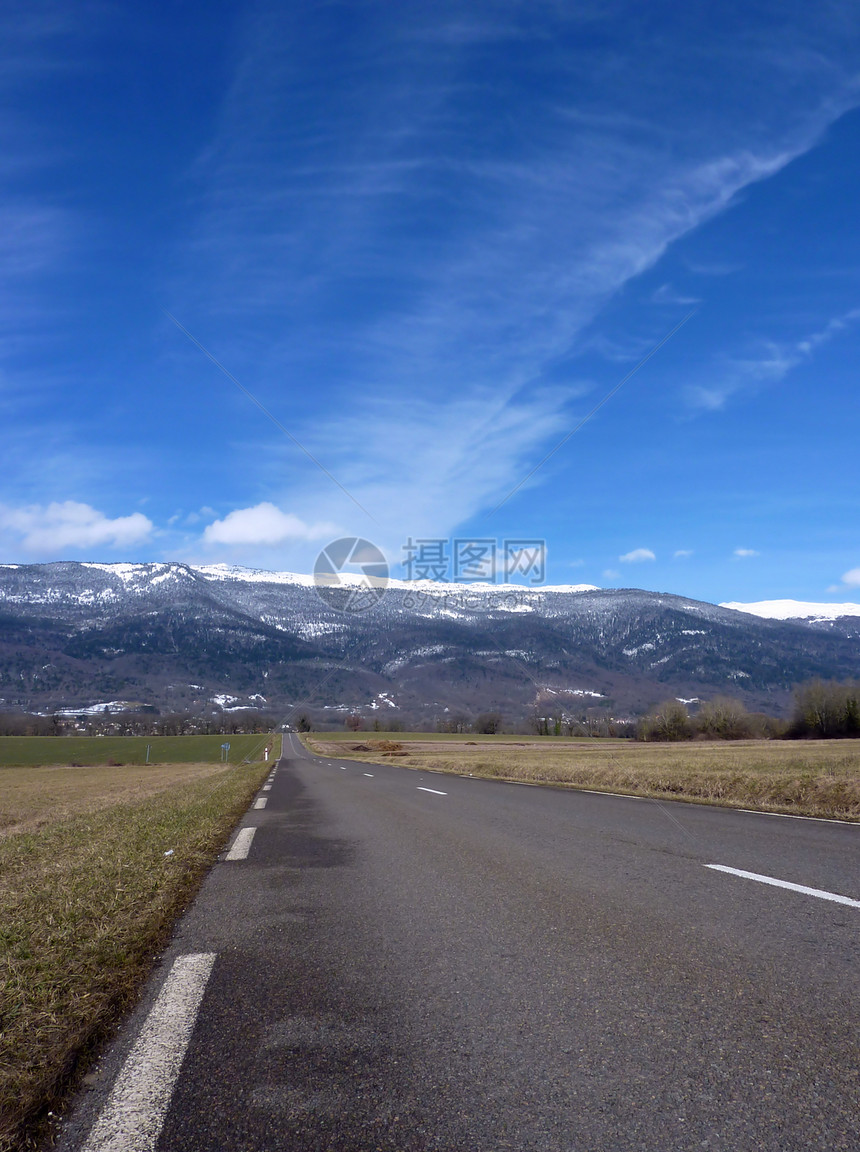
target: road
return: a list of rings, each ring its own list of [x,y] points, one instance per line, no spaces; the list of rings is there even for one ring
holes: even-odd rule
[[[233,854],[212,869],[136,1012],[100,1065],[65,1129],[62,1152],[314,1152],[539,1150],[543,1152],[860,1150],[857,945],[860,926],[860,826],[510,784],[313,757],[287,735],[284,757],[238,833]],[[197,965],[194,989],[175,984],[175,1000],[165,1000],[182,963]],[[162,1019],[172,1029],[141,1056],[146,1035]],[[787,882],[814,892],[781,887],[709,865]]]

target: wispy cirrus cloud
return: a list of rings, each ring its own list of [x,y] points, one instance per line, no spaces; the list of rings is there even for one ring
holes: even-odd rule
[[[576,354],[587,327],[623,286],[658,262],[672,244],[730,206],[741,191],[774,175],[815,144],[827,126],[858,98],[846,69],[832,52],[800,53],[804,35],[817,42],[821,28],[797,29],[793,37],[751,22],[739,45],[735,32],[689,48],[702,68],[689,68],[689,53],[674,57],[644,25],[605,62],[583,30],[603,18],[557,10],[538,21],[522,8],[483,7],[440,35],[441,17],[374,5],[373,40],[342,43],[323,8],[302,25],[303,58],[295,54],[294,13],[260,3],[250,10],[240,37],[239,65],[224,102],[217,131],[194,168],[200,207],[190,242],[178,251],[170,295],[178,313],[193,322],[197,311],[218,319],[221,356],[254,365],[266,399],[289,394],[301,440],[316,438],[320,456],[376,518],[379,506],[398,524],[412,522],[442,533],[493,503],[571,411],[572,390],[561,386],[535,400],[531,391],[549,365]],[[543,44],[553,34],[552,64],[535,51],[540,83],[525,74],[520,87],[504,65],[509,44]],[[315,477],[300,489],[319,519],[341,520],[341,497],[321,495]],[[478,60],[496,60],[498,80],[475,81]],[[636,54],[635,82],[618,66],[617,52]],[[689,299],[664,283],[659,302],[676,306]],[[599,87],[602,66],[613,62],[614,88]],[[484,413],[491,411],[506,435],[487,432]],[[718,407],[722,400],[702,390],[699,407]],[[764,375],[788,370],[776,352]],[[741,111],[746,99],[760,111],[752,120]],[[277,502],[296,507],[292,488]],[[328,62],[324,91],[318,64]]]
[[[739,547],[739,548],[734,549],[733,555],[739,558],[751,558],[760,556],[761,553],[757,550],[748,548]]]
[[[651,297],[652,303],[686,306],[692,306],[702,304],[702,298],[683,293],[677,290],[669,283],[665,283],[655,290]]]
[[[99,16],[98,5],[87,0],[75,7],[53,0],[37,0],[33,4],[10,0],[0,11],[0,157],[0,361],[15,362],[35,344],[43,346],[68,309],[53,290],[52,277],[66,270],[83,237],[80,216],[71,205],[62,177],[56,175],[63,160],[68,158],[68,141],[53,134],[44,107],[29,101],[40,85],[81,68],[81,48],[91,38]],[[10,371],[0,385],[9,394],[47,388],[45,380],[30,374],[24,379]],[[53,173],[53,185],[44,178]]]
[[[778,383],[793,369],[810,359],[818,349],[860,322],[860,308],[853,308],[827,321],[820,329],[791,342],[761,341],[756,354],[743,358],[729,358],[710,372],[715,378],[714,383],[689,385],[684,392],[691,408],[713,411],[721,410],[732,396],[739,393],[748,394],[766,386]]]
[[[358,534],[369,532],[394,560],[409,536],[446,537],[454,526],[480,514],[499,490],[521,478],[532,453],[557,425],[560,402],[551,390],[514,400],[504,392],[477,388],[442,405],[416,396],[392,408],[387,398],[371,397],[356,418],[327,425],[310,434],[310,446],[316,455],[322,456],[359,503],[373,516],[373,523],[342,501],[336,502],[340,521]],[[304,510],[315,519],[327,517],[334,506],[330,489],[321,478],[306,482]],[[488,520],[488,530],[498,527]]]

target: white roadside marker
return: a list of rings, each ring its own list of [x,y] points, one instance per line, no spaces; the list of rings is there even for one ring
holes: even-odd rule
[[[742,870],[716,864],[709,864],[704,867],[740,877],[783,888],[852,907],[860,908],[860,901],[830,892]]]
[[[256,799],[253,807],[258,810],[266,808],[267,801],[267,797],[261,797]]]
[[[444,796],[448,793],[425,787],[418,786],[417,790],[423,791],[438,795]]]
[[[174,963],[137,1040],[126,1060],[103,1109],[82,1148],[82,1152],[154,1152],[205,989],[216,958],[214,952],[181,956]]]
[[[256,831],[256,827],[243,827],[238,833],[231,847],[226,855],[225,860],[230,861],[242,860],[247,859],[252,841]]]

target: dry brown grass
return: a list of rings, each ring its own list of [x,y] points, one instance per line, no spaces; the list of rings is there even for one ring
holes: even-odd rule
[[[75,767],[68,766],[0,768],[0,837],[28,831],[78,815],[94,812],[117,803],[132,803],[144,800],[170,787],[213,776],[224,768],[216,763],[174,765],[143,765]]]
[[[259,762],[226,768],[218,764],[86,769],[0,769],[3,803],[10,820],[0,841],[0,1152],[18,1152],[36,1146],[48,1108],[56,1109],[73,1082],[82,1060],[104,1036],[119,1014],[132,1005],[158,951],[165,944],[176,917],[189,900],[271,765]]]
[[[549,741],[515,737],[488,741],[480,736],[442,743],[415,735],[409,737],[407,767],[418,769],[692,801],[786,813],[853,820],[860,820],[860,741],[760,741],[666,744],[605,740]],[[370,739],[365,741],[372,751],[360,754],[347,751],[342,742],[317,733],[307,741],[314,751],[327,756],[368,760],[380,758]]]

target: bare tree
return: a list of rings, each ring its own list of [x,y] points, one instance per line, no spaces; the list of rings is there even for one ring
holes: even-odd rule
[[[676,699],[670,699],[661,704],[640,721],[638,733],[639,739],[647,741],[677,741],[691,739],[694,730],[686,706]]]
[[[717,697],[702,705],[696,718],[696,725],[701,733],[708,738],[729,740],[746,739],[753,735],[753,721],[743,703],[737,699],[726,697]]]

